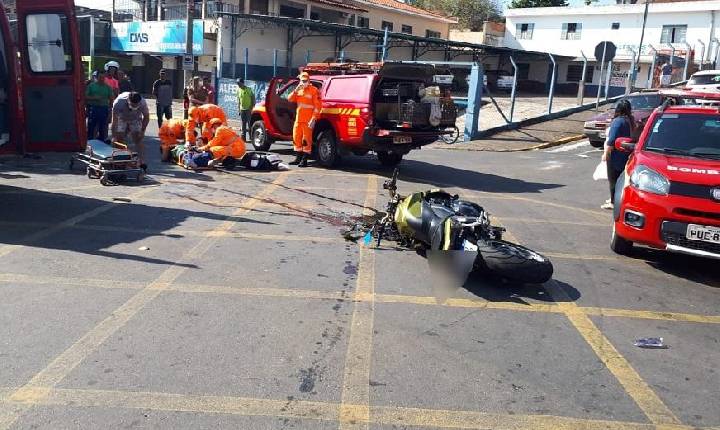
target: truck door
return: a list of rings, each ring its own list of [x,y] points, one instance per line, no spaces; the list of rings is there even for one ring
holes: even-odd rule
[[[22,99],[25,113],[25,151],[31,152],[46,151],[74,151],[84,149],[86,142],[86,133],[84,107],[84,87],[79,51],[79,40],[73,0],[25,0],[17,2],[18,32],[18,47],[21,59]]]
[[[299,83],[298,79],[292,79],[288,81],[277,79],[272,81],[266,96],[266,105],[268,116],[274,128],[283,135],[292,135],[293,128],[296,112],[296,104],[288,101],[289,96]]]
[[[14,132],[13,127],[18,125],[17,116],[18,108],[17,104],[18,100],[18,95],[17,90],[15,60],[16,56],[7,18],[4,8],[0,8],[0,154],[17,152],[19,148],[18,142],[20,137]]]

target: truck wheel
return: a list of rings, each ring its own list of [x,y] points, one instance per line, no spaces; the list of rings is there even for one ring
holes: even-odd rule
[[[398,165],[402,161],[403,155],[391,152],[379,151],[377,154],[378,159],[383,166],[388,167],[394,167]]]
[[[610,246],[611,250],[618,254],[627,256],[631,254],[633,249],[633,242],[623,238],[617,234],[615,229],[615,225],[613,222],[613,228],[611,241]]]
[[[262,120],[257,120],[252,124],[251,129],[251,134],[252,144],[255,150],[260,151],[268,151],[273,141],[268,137],[267,133],[266,128]]]
[[[325,167],[335,167],[340,161],[340,156],[338,150],[338,143],[334,132],[331,128],[323,131],[318,135],[317,142],[317,158],[320,164]]]
[[[604,141],[600,140],[590,140],[590,145],[595,148],[600,148],[604,146]]]

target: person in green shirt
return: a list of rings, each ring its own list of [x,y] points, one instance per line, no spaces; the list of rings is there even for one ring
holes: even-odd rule
[[[105,141],[108,135],[108,122],[110,105],[113,101],[114,95],[112,88],[105,83],[105,72],[100,70],[96,72],[97,76],[96,80],[89,83],[86,89],[85,93],[88,112],[87,118],[88,136],[88,140],[97,139]]]
[[[237,79],[238,91],[237,90],[238,102],[238,109],[241,120],[242,127],[241,131],[243,139],[247,141],[250,136],[250,125],[251,113],[255,103],[255,95],[253,90],[246,86],[243,79]]]

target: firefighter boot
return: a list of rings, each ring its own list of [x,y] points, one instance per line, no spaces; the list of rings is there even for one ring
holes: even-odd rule
[[[298,166],[299,167],[303,168],[308,166],[308,162],[309,154],[304,153]]]
[[[296,154],[296,158],[288,164],[291,165],[299,165],[301,162],[303,158],[303,157],[302,153],[298,152]]]

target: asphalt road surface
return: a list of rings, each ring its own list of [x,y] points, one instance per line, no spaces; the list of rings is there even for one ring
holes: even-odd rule
[[[582,143],[546,151],[506,153],[424,150],[411,153],[402,164],[400,192],[442,187],[477,201],[510,231],[508,237],[548,255],[556,266],[554,279],[544,285],[519,286],[473,276],[448,302],[436,301],[426,260],[388,244],[376,250],[343,241],[339,230],[373,208],[382,208],[386,199],[380,187],[388,174],[373,158],[351,158],[337,171],[311,167],[282,173],[232,172],[195,173],[154,161],[146,184],[103,187],[80,172],[68,173],[65,156],[2,161],[0,176],[0,428],[36,429],[181,428],[291,429],[410,429],[435,428],[528,429],[684,429],[720,427],[720,269],[711,261],[641,249],[632,258],[616,256],[609,251],[610,214],[598,208],[607,196],[606,185],[590,179],[600,153]],[[636,338],[662,336],[669,348],[650,351],[632,346]],[[277,145],[289,160],[288,145]]]

